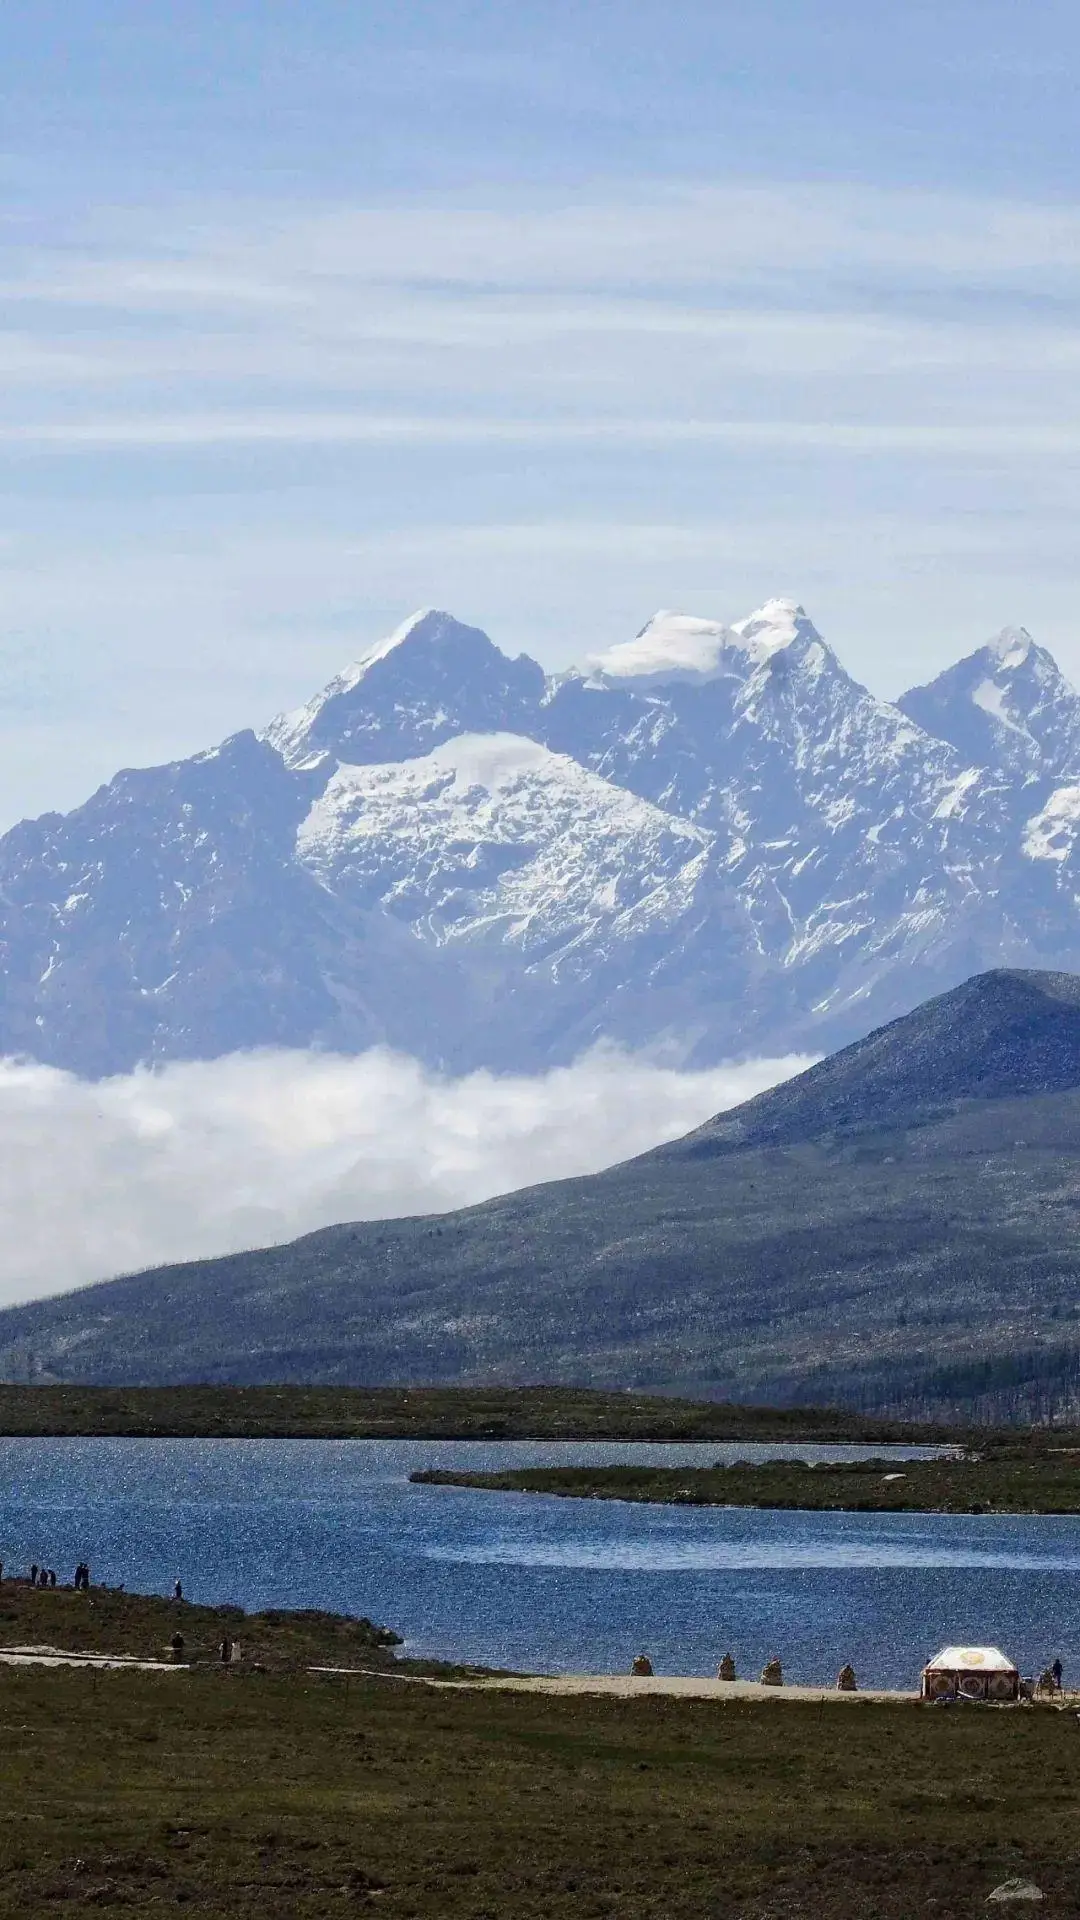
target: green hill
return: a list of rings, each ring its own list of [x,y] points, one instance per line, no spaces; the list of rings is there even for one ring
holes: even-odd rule
[[[908,1415],[1041,1416],[1080,1408],[1080,979],[1063,975],[995,971],[976,978],[680,1141],[597,1176],[536,1187],[446,1216],[337,1226],[280,1247],[142,1273],[0,1314],[0,1378],[124,1383],[219,1382],[538,1382],[658,1388],[778,1403],[827,1401]]]

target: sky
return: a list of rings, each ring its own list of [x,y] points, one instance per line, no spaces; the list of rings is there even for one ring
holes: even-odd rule
[[[1007,623],[1026,623],[1080,681],[1080,391],[1080,12],[1055,0],[682,0],[519,0],[511,6],[452,0],[228,0],[7,0],[0,17],[0,822],[77,803],[119,767],[183,755],[299,702],[416,606],[438,604],[556,668],[629,636],[661,605],[733,620],[775,593],[800,598],[853,673],[885,696],[928,677]]]

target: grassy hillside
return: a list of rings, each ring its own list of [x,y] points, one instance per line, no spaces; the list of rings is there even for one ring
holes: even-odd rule
[[[598,1176],[537,1187],[447,1216],[334,1227],[284,1247],[159,1270],[0,1314],[0,1376],[12,1381],[382,1384],[528,1382],[671,1390],[749,1401],[843,1405],[907,1418],[1042,1419],[1080,1413],[1080,985],[1061,976],[986,975],[680,1142]]]
[[[744,1150],[717,1158],[653,1158],[599,1177],[529,1190],[452,1216],[336,1228],[281,1248],[138,1276],[0,1316],[0,1370],[11,1380],[286,1383],[551,1381],[568,1385],[681,1385],[737,1398],[855,1405],[910,1416],[962,1413],[998,1418],[1077,1408],[1080,1334],[1080,1095],[1060,1094],[1019,1101],[972,1103],[916,1127],[867,1129],[846,1140]]]

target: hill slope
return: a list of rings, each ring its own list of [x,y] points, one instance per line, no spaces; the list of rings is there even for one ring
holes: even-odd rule
[[[140,1274],[0,1314],[0,1377],[124,1383],[318,1381],[329,1383],[556,1381],[568,1384],[669,1386],[779,1402],[829,1399],[890,1410],[1010,1412],[1073,1403],[1080,1326],[1080,979],[999,971],[978,977],[685,1139],[598,1176],[528,1189],[448,1216],[337,1226],[281,1247]]]

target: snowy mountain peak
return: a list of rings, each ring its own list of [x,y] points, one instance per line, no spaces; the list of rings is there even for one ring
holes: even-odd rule
[[[414,764],[424,777],[430,771],[435,778],[447,777],[453,790],[463,794],[479,787],[492,794],[507,791],[531,776],[551,777],[556,768],[565,775],[580,773],[578,765],[567,757],[555,754],[540,742],[523,736],[508,733],[474,734],[457,735]],[[342,769],[342,774],[356,770]]]
[[[347,668],[334,684],[355,685],[372,667],[408,642],[437,644],[441,641],[452,640],[456,632],[468,633],[472,630],[465,627],[446,611],[432,608],[422,608],[413,613],[387,636],[365,651],[354,664]]]
[[[1007,670],[1015,669],[1027,663],[1035,643],[1027,629],[1006,626],[1000,633],[987,643],[984,652],[997,667]]]
[[[593,675],[607,682],[630,683],[638,690],[675,682],[703,683],[724,673],[738,670],[734,664],[741,650],[732,630],[716,620],[661,609],[630,641],[618,643],[603,653],[591,657],[589,663]]]
[[[426,753],[439,742],[462,732],[523,731],[544,693],[544,671],[524,655],[512,661],[481,631],[438,609],[422,609],[373,646],[304,707],[273,720],[264,736],[293,768],[317,766],[330,759],[352,763],[398,761]]]
[[[310,756],[312,730],[323,710],[357,688],[375,667],[403,648],[422,646],[438,648],[454,641],[458,635],[469,637],[479,631],[463,625],[447,612],[432,608],[423,608],[416,611],[389,634],[373,644],[302,707],[279,715],[266,728],[264,737],[282,754],[289,764],[296,765]]]
[[[328,890],[360,911],[382,913],[411,928],[419,941],[489,955],[484,964],[490,981],[493,955],[508,948],[542,970],[558,992],[604,968],[606,954],[668,933],[707,888],[705,871],[713,837],[532,740],[504,733],[458,736],[422,757],[397,764],[338,767],[296,835],[298,859]]]
[[[660,1044],[697,1063],[843,1042],[981,964],[1076,965],[1080,947],[1080,698],[1024,629],[1009,629],[897,703],[905,716],[852,680],[795,600],[775,597],[735,624],[667,610],[598,661],[596,675],[552,675],[436,608],[414,614],[295,714],[168,768],[122,774],[72,815],[22,823],[0,842],[0,1048],[95,1076],[127,1071],[139,1060],[212,1055],[261,1044],[362,1049],[383,1040],[435,1065],[525,1071],[567,1060],[603,1036],[635,1048]]]
[[[800,640],[820,640],[804,609],[791,599],[773,598],[744,619],[731,625],[707,618],[660,609],[635,637],[589,659],[593,677],[609,684],[631,685],[636,692],[677,682],[703,684],[721,677],[744,678],[748,668],[756,668]]]
[[[903,711],[931,733],[957,747],[969,762],[1031,774],[1080,771],[1080,700],[1049,653],[1024,628],[1006,627],[994,638],[926,684],[911,690],[898,703]]]
[[[802,606],[787,598],[772,598],[748,617],[733,624],[731,631],[755,664],[760,664],[800,640],[821,640]]]

